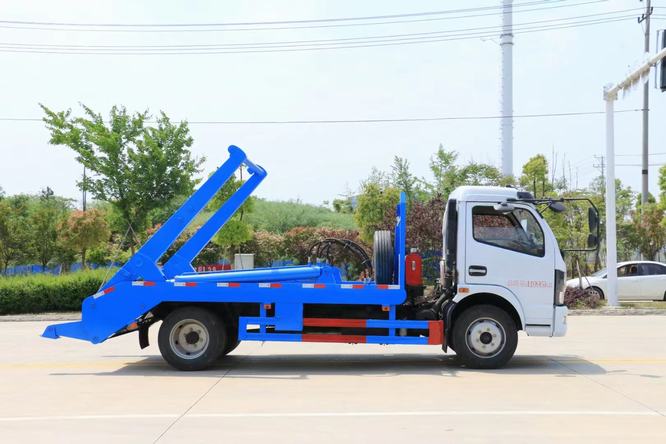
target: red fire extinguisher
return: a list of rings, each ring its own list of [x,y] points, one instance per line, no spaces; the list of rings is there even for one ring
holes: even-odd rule
[[[406,257],[406,285],[411,286],[422,286],[422,258],[420,254],[416,248],[412,248],[409,253]]]

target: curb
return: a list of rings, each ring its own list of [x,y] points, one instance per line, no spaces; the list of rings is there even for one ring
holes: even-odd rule
[[[81,319],[81,312],[60,312],[58,313],[41,313],[33,314],[35,313],[7,315],[0,315],[0,322],[28,322],[51,321],[59,322],[60,321],[75,321]]]
[[[571,309],[568,314],[571,316],[640,316],[655,315],[666,316],[666,309],[655,309],[647,308],[643,309],[639,308],[601,308],[597,309]]]

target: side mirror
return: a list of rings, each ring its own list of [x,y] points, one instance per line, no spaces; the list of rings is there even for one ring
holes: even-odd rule
[[[595,233],[598,231],[599,225],[599,217],[598,213],[594,208],[590,207],[588,209],[588,222],[589,232],[591,233]]]
[[[599,245],[599,240],[595,234],[590,233],[588,236],[587,241],[587,247],[591,249],[596,249]]]
[[[553,201],[548,204],[548,208],[554,212],[556,213],[560,213],[565,211],[566,209],[565,205],[561,202],[560,202]]]
[[[514,205],[507,202],[503,202],[494,205],[494,210],[501,213],[509,213],[515,210],[515,206]]]

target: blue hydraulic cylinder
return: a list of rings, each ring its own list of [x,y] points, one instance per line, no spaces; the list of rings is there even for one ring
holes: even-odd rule
[[[175,277],[175,281],[198,282],[276,282],[295,280],[296,281],[318,279],[322,274],[322,267],[318,266],[291,266],[279,268],[266,268],[246,270],[180,275]]]

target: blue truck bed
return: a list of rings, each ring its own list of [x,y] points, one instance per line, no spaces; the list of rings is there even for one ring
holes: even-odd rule
[[[406,301],[405,266],[406,203],[403,195],[396,211],[393,282],[380,285],[372,281],[343,281],[337,268],[324,263],[284,267],[205,273],[196,273],[190,263],[250,195],[266,176],[266,170],[249,160],[241,148],[230,146],[228,159],[168,220],[97,293],[84,299],[81,321],[49,325],[42,335],[47,338],[69,337],[99,343],[118,335],[139,330],[155,309],[164,304],[255,304],[258,316],[239,316],[237,320],[238,340],[412,344],[443,344],[443,321],[396,319],[397,307]],[[250,177],[192,237],[162,267],[157,263],[170,246],[238,168],[247,167]],[[381,307],[382,316],[375,319],[304,317],[305,304],[365,305]],[[378,334],[312,333],[303,331],[312,327],[369,330]],[[425,332],[417,335],[404,335],[407,330]]]

